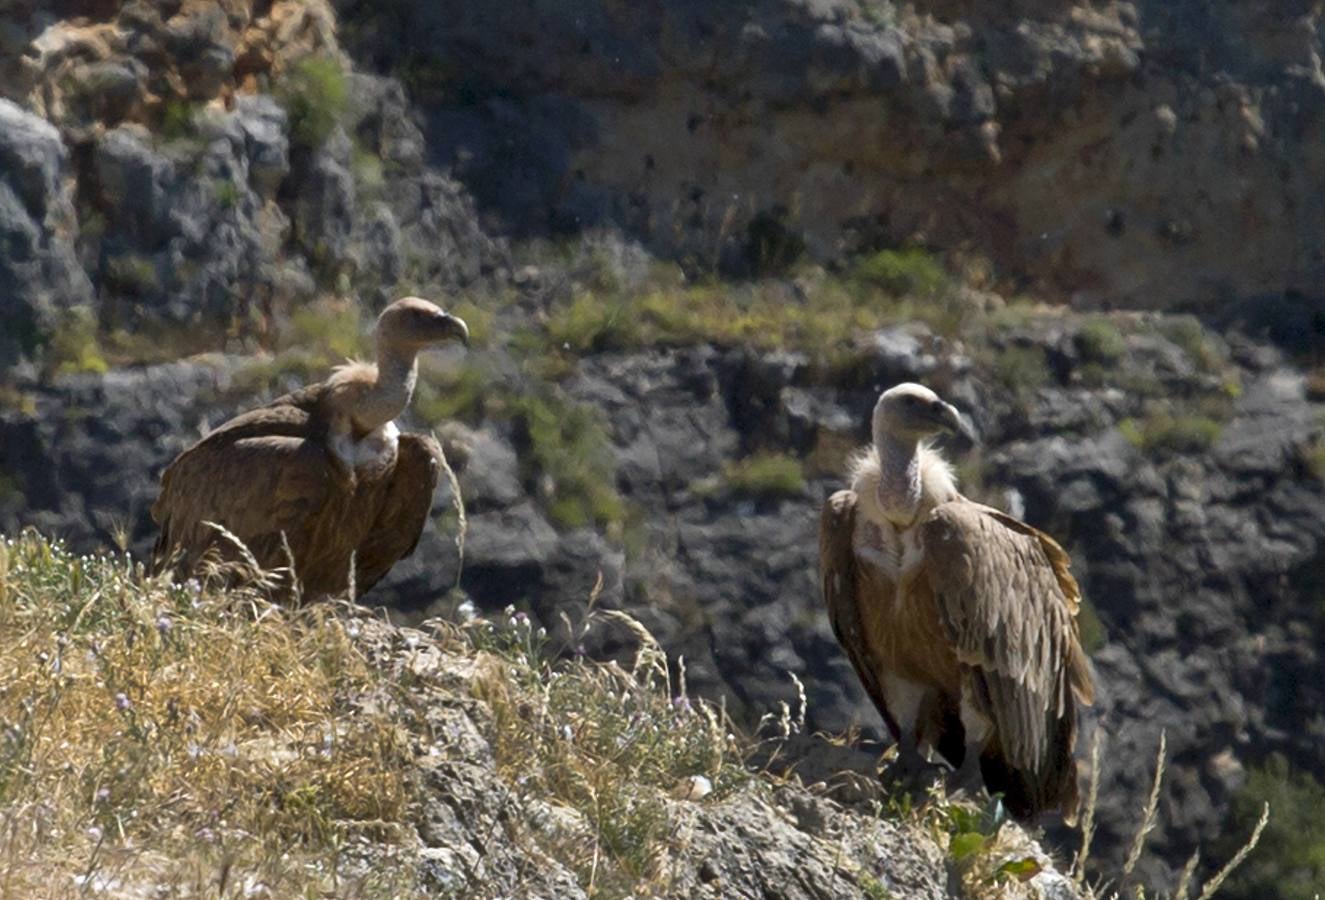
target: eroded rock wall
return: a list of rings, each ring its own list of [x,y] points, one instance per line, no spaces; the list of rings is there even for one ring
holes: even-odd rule
[[[1322,271],[1322,126],[1325,122],[1319,11],[1311,4],[1281,2],[893,3],[870,0],[767,0],[738,4],[675,2],[561,4],[552,2],[377,4],[340,0],[350,45],[359,58],[401,75],[428,109],[430,145],[509,227],[541,231],[620,222],[667,254],[740,272],[765,264],[769,230],[825,261],[871,246],[911,241],[990,255],[1009,282],[1051,292],[1081,306],[1217,306],[1244,297],[1290,290],[1315,295]]]

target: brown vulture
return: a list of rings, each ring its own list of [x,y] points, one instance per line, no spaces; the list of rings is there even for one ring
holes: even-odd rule
[[[834,632],[899,746],[898,765],[905,771],[923,767],[929,751],[935,751],[955,769],[959,786],[1002,794],[1009,811],[1025,820],[1055,808],[1073,822],[1078,802],[1075,750],[1078,705],[1093,702],[1093,683],[1075,622],[1081,593],[1069,570],[1069,557],[1053,538],[1005,513],[967,499],[957,491],[951,467],[929,443],[936,434],[968,431],[957,409],[921,385],[907,383],[883,392],[872,413],[872,443],[851,461],[850,489],[833,493],[823,508],[820,526],[820,563],[824,596]]]
[[[223,423],[177,457],[162,473],[160,493],[151,513],[161,529],[154,554],[155,565],[191,571],[205,554],[231,559],[238,551],[216,525],[240,539],[263,569],[293,571],[304,596],[311,599],[367,591],[415,547],[430,511],[442,450],[431,437],[400,433],[394,422],[409,403],[417,378],[417,354],[428,346],[452,340],[468,343],[467,324],[424,299],[409,297],[390,304],[376,320],[376,364],[352,363],[336,368],[327,380],[290,393]]]

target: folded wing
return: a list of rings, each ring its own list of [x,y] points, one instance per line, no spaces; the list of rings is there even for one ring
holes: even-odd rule
[[[1093,689],[1086,657],[1080,645],[1075,619],[1081,591],[1068,571],[1068,556],[1051,537],[997,510],[963,499],[939,505],[921,527],[925,569],[943,622],[963,670],[963,696],[993,727],[980,759],[990,791],[1002,791],[1013,813],[1026,817],[1057,806],[1071,820],[1077,802],[1075,747],[1077,704],[1092,703]]]

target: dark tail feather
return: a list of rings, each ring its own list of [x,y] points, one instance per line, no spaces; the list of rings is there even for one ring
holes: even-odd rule
[[[1069,703],[1064,716],[1051,723],[1051,736],[1038,774],[1016,769],[1010,765],[996,746],[986,750],[981,759],[981,771],[989,794],[1002,794],[1005,807],[1018,820],[1030,822],[1045,812],[1059,810],[1069,825],[1075,824],[1078,805],[1077,767],[1073,752],[1076,734],[1076,716],[1075,703]]]

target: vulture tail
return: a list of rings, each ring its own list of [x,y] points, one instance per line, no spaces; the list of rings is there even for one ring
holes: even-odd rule
[[[987,748],[981,756],[981,770],[989,794],[1002,794],[1004,805],[1013,817],[1024,822],[1032,822],[1045,812],[1059,809],[1068,825],[1075,825],[1078,805],[1077,767],[1073,754],[1076,735],[1076,713],[1075,704],[1070,698],[1062,718],[1049,711],[1045,722],[1048,739],[1038,772],[1014,767],[996,744]]]

